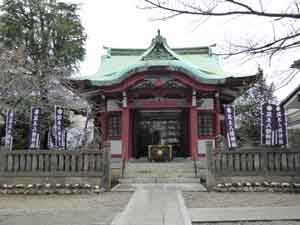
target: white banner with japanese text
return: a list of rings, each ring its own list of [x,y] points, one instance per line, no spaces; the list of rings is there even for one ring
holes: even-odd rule
[[[40,147],[40,126],[41,108],[39,107],[32,107],[31,110],[31,123],[30,132],[29,145],[29,149],[39,149]]]
[[[229,105],[224,105],[224,113],[225,119],[224,117],[225,122],[226,134],[228,146],[228,148],[236,148],[237,146],[237,142],[235,130],[235,111],[233,106]]]
[[[288,140],[287,133],[287,119],[284,108],[282,106],[278,106],[274,104],[270,104],[266,103],[261,105],[261,144],[270,146],[281,145],[287,145]]]
[[[5,137],[4,144],[6,149],[12,150],[13,142],[13,138],[14,120],[14,114],[13,110],[7,110],[6,115],[5,132]]]

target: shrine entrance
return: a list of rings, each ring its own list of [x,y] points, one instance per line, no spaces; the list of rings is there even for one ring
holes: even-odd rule
[[[147,157],[148,153],[148,145],[172,145],[173,157],[189,157],[189,152],[187,128],[188,121],[187,118],[188,113],[183,109],[175,110],[138,110],[134,111],[133,138],[133,148],[132,157],[135,158]]]

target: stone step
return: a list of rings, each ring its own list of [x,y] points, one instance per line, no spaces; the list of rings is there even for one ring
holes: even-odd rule
[[[185,170],[181,168],[166,169],[166,168],[153,169],[149,168],[139,168],[141,169],[134,168],[136,169],[130,168],[126,168],[127,172],[132,172],[145,173],[145,174],[153,172],[164,173],[170,172],[175,173],[193,173],[194,171],[194,169]]]
[[[127,170],[129,171],[133,170],[134,171],[140,170],[145,171],[168,171],[176,170],[181,171],[193,171],[194,169],[194,167],[192,163],[150,163],[128,163],[126,167]]]
[[[178,167],[176,168],[177,167],[171,168],[151,168],[147,167],[141,168],[131,168],[133,167],[129,168],[127,166],[126,170],[130,172],[138,172],[142,173],[157,172],[179,172],[177,173],[184,172],[194,172],[194,170],[193,168],[189,168],[187,169]]]
[[[125,174],[124,178],[131,179],[129,183],[134,183],[136,182],[131,180],[138,177],[138,183],[142,183],[144,182],[148,183],[160,181],[161,179],[165,179],[166,183],[175,182],[180,182],[186,178],[189,179],[195,179],[199,182],[199,178],[205,178],[206,174],[206,170],[202,170],[197,172],[199,173],[195,177],[195,171],[193,161],[184,159],[178,160],[177,161],[165,162],[155,162],[141,161],[137,160],[128,162],[125,169]]]
[[[131,178],[135,177],[142,178],[176,178],[195,177],[195,173],[193,165],[190,160],[187,162],[181,163],[183,162],[155,163],[151,163],[147,162],[143,163],[128,163],[126,168],[125,171],[125,177]]]
[[[168,171],[160,170],[157,171],[153,170],[149,171],[141,170],[129,170],[125,171],[127,170],[124,171],[128,174],[132,173],[133,174],[138,174],[142,176],[144,175],[147,176],[150,174],[159,174],[163,176],[166,176],[174,174],[194,174],[194,171],[188,171],[172,170]]]
[[[208,190],[201,184],[199,183],[144,183],[146,184],[140,183],[133,183],[131,184],[119,184],[115,186],[112,190],[112,192],[133,192],[139,189],[159,189],[163,188],[166,190],[176,190],[188,192],[204,192]]]
[[[172,179],[181,178],[193,178],[202,177],[204,176],[198,175],[197,177],[193,174],[192,173],[190,174],[159,174],[154,173],[146,175],[134,174],[130,173],[132,174],[125,174],[127,175],[123,177],[126,178],[168,178]]]
[[[146,165],[157,166],[157,167],[161,166],[166,167],[170,167],[179,165],[184,166],[193,166],[193,165],[192,161],[188,161],[186,162],[128,162],[128,165],[139,166]]]
[[[119,183],[121,184],[125,184],[142,183],[200,183],[200,178],[190,177],[186,177],[178,178],[180,177],[175,178],[159,177],[133,177],[131,178],[123,178],[119,179]]]

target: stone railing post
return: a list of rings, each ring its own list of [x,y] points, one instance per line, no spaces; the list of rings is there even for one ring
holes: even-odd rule
[[[266,151],[262,151],[261,159],[262,167],[261,165],[263,173],[265,176],[267,176],[268,172],[268,162],[269,164],[268,159],[268,150],[267,152],[265,148],[264,150]]]
[[[1,151],[0,158],[0,172],[4,172],[5,171],[6,161],[6,153],[2,152]]]
[[[213,158],[213,147],[212,142],[207,142],[206,145],[206,154],[207,166],[207,170],[206,185],[208,190],[210,190],[214,187],[216,182],[215,177],[214,159]]]
[[[110,149],[111,147],[109,142],[106,142],[103,146],[103,180],[102,184],[103,188],[107,191],[110,191],[111,187],[111,153]]]

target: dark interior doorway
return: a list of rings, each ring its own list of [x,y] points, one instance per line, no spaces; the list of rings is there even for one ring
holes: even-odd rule
[[[187,117],[188,113],[184,110],[137,110],[134,112],[133,139],[133,158],[147,157],[148,149],[148,145],[167,144],[172,145],[174,157],[188,157],[189,155],[188,147],[187,122]]]

